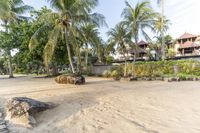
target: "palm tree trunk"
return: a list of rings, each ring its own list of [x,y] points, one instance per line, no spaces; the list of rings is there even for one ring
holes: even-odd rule
[[[82,73],[81,66],[81,58],[80,49],[77,45],[77,51],[76,49],[77,55],[77,68],[78,68],[80,73]]]
[[[97,52],[98,58],[98,62],[102,63],[102,52],[101,54],[102,50],[100,46],[98,46]]]
[[[85,59],[85,62],[86,72],[88,72],[88,45],[86,44]]]
[[[135,50],[133,60],[133,62],[132,66],[133,65],[132,69],[132,73],[134,70],[133,69],[136,61],[137,53],[137,47],[138,43],[137,36],[133,37],[135,38]]]
[[[13,74],[12,64],[12,60],[11,51],[9,50],[7,50],[8,61],[9,73],[9,78],[13,78],[14,77]],[[9,22],[5,21],[5,25],[7,26],[8,23]],[[6,32],[7,33],[8,33],[8,29],[6,26],[6,30],[5,28]]]
[[[9,49],[7,53],[8,57],[8,61],[9,73],[9,78],[14,78],[13,74],[12,63],[12,58],[10,50]]]
[[[125,66],[124,70],[125,68],[124,73],[124,77],[128,76],[127,75],[127,61],[125,56]]]
[[[69,60],[72,71],[73,74],[75,74],[75,71],[72,59],[71,55],[70,46],[68,39],[67,27],[66,29],[65,27],[65,38],[67,50]]]

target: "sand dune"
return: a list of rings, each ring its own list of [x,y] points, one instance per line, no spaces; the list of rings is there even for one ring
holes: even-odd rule
[[[25,96],[43,101],[55,103],[59,105],[55,108],[41,113],[37,116],[38,126],[32,129],[28,129],[15,125],[9,124],[10,132],[17,133],[199,133],[200,131],[200,82],[183,82],[177,83],[157,82],[116,82],[111,80],[100,78],[87,78],[88,83],[82,86],[64,85],[59,85],[54,83],[53,79],[37,79],[25,77],[12,79],[0,79],[0,95],[1,99],[17,96]],[[0,104],[3,106],[4,100],[1,100]]]

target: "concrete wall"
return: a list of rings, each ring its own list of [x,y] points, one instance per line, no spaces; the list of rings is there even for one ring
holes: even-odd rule
[[[106,70],[110,70],[112,66],[92,66],[91,69],[91,73],[95,75],[102,75],[102,73]]]

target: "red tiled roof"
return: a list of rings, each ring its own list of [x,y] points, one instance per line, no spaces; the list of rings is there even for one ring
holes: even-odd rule
[[[181,44],[180,49],[189,48],[200,47],[200,44],[197,44],[193,42],[189,41],[188,41],[183,44]]]
[[[141,40],[138,44],[139,45],[144,45],[149,43],[144,42],[146,41]]]
[[[185,39],[197,37],[197,36],[192,34],[186,33],[185,33],[177,39],[181,40],[179,39]]]

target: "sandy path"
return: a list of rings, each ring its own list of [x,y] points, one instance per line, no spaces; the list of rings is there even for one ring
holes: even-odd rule
[[[157,82],[117,82],[110,80],[99,78],[87,78],[88,83],[84,86],[60,85],[55,84],[52,79],[16,78],[18,79],[0,79],[0,97],[4,99],[15,96],[26,96],[44,101],[58,103],[59,106],[51,110],[46,111],[38,115],[37,118],[39,125],[33,129],[27,129],[10,124],[11,131],[15,133],[134,133],[199,133],[200,131],[200,82],[183,82],[177,83]]]

